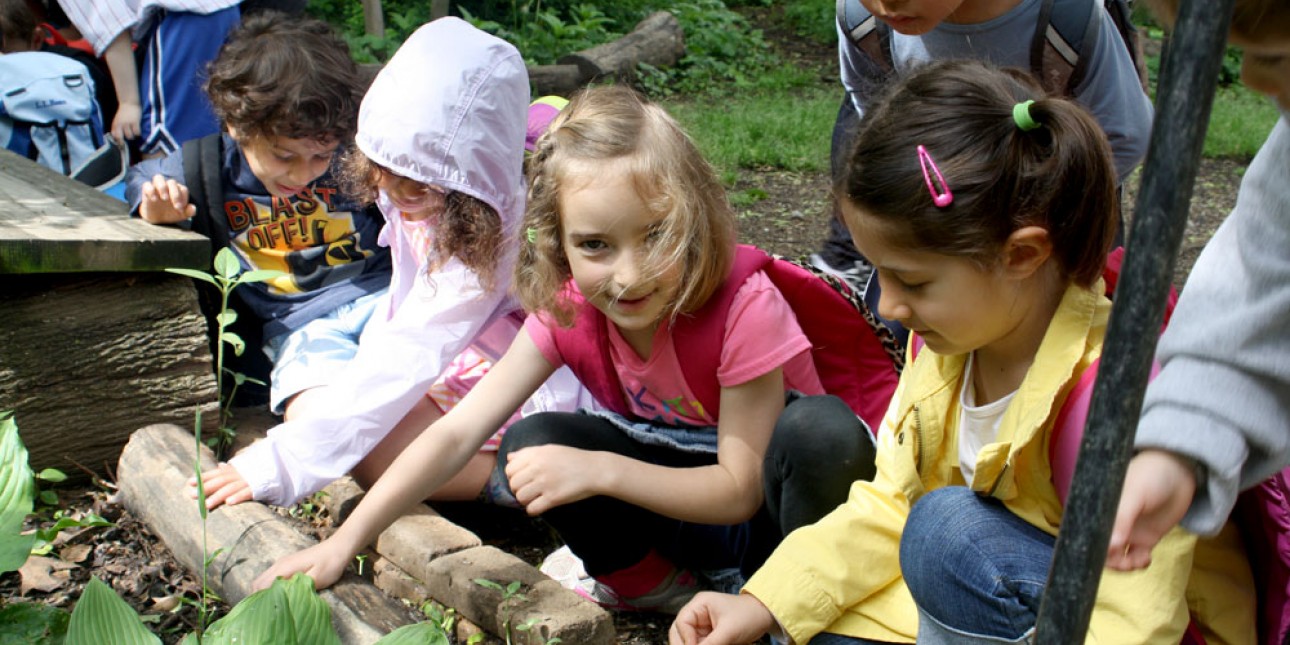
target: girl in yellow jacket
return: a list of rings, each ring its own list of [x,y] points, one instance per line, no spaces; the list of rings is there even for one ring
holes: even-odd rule
[[[945,61],[926,66],[902,80],[863,125],[837,194],[857,248],[874,263],[882,289],[879,314],[902,323],[926,344],[905,372],[879,433],[876,478],[854,483],[847,501],[821,521],[792,533],[738,595],[700,594],[680,612],[670,634],[673,644],[747,643],[768,632],[798,644],[829,645],[882,642],[1009,643],[1030,640],[1063,511],[1052,481],[1048,440],[1058,409],[1086,367],[1099,356],[1110,307],[1101,277],[1117,219],[1116,181],[1108,144],[1094,121],[1076,104],[1044,96],[1026,76],[967,61]],[[1105,572],[1088,634],[1091,643],[1178,643],[1193,613],[1210,642],[1253,642],[1253,600],[1247,563],[1232,539],[1202,551],[1191,536],[1175,530],[1156,548],[1150,568],[1134,573]]]

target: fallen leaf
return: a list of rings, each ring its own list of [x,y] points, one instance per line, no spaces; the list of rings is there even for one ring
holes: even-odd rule
[[[66,562],[77,563],[84,562],[92,551],[92,546],[88,544],[78,544],[65,547],[59,553],[60,559]]]
[[[159,598],[152,598],[152,609],[161,612],[170,612],[180,605],[180,597],[176,595],[171,595]]]
[[[48,593],[56,590],[66,585],[69,580],[70,575],[67,570],[79,567],[78,565],[57,559],[38,556],[31,556],[19,570],[21,578],[20,594],[25,596],[27,592],[33,589]]]

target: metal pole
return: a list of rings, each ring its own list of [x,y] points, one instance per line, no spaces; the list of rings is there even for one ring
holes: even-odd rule
[[[1156,116],[1121,277],[1117,289],[1090,411],[1037,624],[1036,642],[1040,644],[1083,643],[1104,565],[1105,556],[1132,445],[1179,245],[1185,228],[1190,198],[1210,113],[1234,0],[1182,0],[1174,33],[1166,53],[1156,101]]]

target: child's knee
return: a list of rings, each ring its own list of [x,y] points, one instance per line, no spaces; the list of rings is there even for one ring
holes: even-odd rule
[[[562,413],[538,413],[519,419],[510,426],[502,437],[498,450],[498,456],[499,468],[504,470],[508,455],[525,448],[556,443],[564,443],[559,440],[561,434],[559,421],[556,417],[562,416]]]
[[[769,470],[786,470],[800,474],[812,471],[820,475],[835,473],[845,478],[845,486],[856,480],[871,480],[874,474],[875,447],[864,424],[842,400],[833,395],[803,397],[790,402],[776,423],[767,452],[765,468]]]

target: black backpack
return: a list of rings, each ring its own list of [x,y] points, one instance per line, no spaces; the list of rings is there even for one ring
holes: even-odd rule
[[[1087,66],[1084,48],[1101,24],[1100,16],[1093,11],[1099,4],[1093,0],[1044,0],[1030,47],[1030,71],[1049,93],[1073,97],[1075,89],[1084,78]],[[867,84],[877,85],[893,74],[894,64],[890,41],[891,27],[877,19],[857,0],[837,0],[836,7],[837,20],[846,35],[866,56],[869,63],[860,70]],[[1147,86],[1147,76],[1137,29],[1131,22],[1131,11],[1128,0],[1103,0],[1101,4],[1112,19],[1133,61],[1145,92]]]
[[[189,202],[197,208],[192,221],[192,230],[202,234],[211,240],[211,258],[220,249],[228,246],[230,233],[227,219],[223,213],[223,186],[222,171],[223,141],[220,132],[182,143],[184,182],[189,190]],[[224,353],[224,368],[269,384],[272,365],[261,349],[263,342],[263,322],[245,305],[234,291],[227,305],[237,313],[237,319],[225,329],[239,335],[245,343],[245,349],[239,357],[229,350]],[[221,306],[220,295],[214,287],[204,282],[196,281],[201,309],[207,321],[209,340],[213,357],[218,348],[218,325],[215,318]],[[268,387],[247,382],[238,388],[234,396],[234,405],[240,407],[265,405],[269,400]],[[223,392],[230,392],[235,382],[230,375],[224,374]]]

